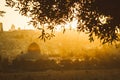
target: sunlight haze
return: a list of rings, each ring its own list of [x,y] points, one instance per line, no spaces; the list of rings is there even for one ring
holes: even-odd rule
[[[32,25],[28,25],[27,21],[28,23],[30,19],[24,16],[20,15],[18,11],[14,11],[15,9],[8,7],[5,6],[5,0],[0,0],[0,5],[1,3],[0,8],[0,10],[2,10],[6,12],[3,17],[0,17],[0,22],[4,23],[3,24],[3,27],[5,31],[8,31],[11,27],[12,24],[14,24],[17,30],[20,26],[21,29],[34,29]]]

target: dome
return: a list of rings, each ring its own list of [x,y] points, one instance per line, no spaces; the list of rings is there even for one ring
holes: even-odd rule
[[[34,42],[32,43],[28,46],[28,50],[27,53],[23,54],[23,51],[22,54],[21,53],[18,57],[18,59],[20,59],[28,61],[34,61],[38,60],[42,58],[42,56],[40,52],[40,48],[38,44]]]
[[[32,43],[28,46],[28,53],[40,53],[40,48],[38,44],[34,42]]]

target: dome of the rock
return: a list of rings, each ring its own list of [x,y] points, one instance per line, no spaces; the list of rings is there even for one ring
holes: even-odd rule
[[[28,61],[35,61],[41,59],[42,57],[40,50],[40,48],[38,44],[34,42],[32,43],[28,46],[28,50],[27,53],[23,54],[23,53],[17,57],[20,59]]]
[[[40,53],[40,48],[38,44],[34,42],[32,43],[28,46],[28,53]]]

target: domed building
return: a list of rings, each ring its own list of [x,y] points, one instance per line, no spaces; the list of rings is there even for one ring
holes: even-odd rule
[[[32,43],[28,46],[28,53],[40,53],[40,48],[38,44],[34,42]]]
[[[40,48],[38,44],[34,42],[32,43],[28,46],[28,48],[27,53],[24,54],[23,52],[20,56],[19,54],[19,59],[25,60],[28,61],[35,61],[41,59],[42,57],[40,50]]]

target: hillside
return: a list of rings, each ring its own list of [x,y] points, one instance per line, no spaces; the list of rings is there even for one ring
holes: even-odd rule
[[[29,45],[33,42],[37,40],[37,36],[38,36],[40,35],[35,33],[37,32],[30,30],[22,30],[24,31],[19,31],[5,32],[1,32],[0,35],[0,54],[5,57],[8,56],[14,57],[15,56],[19,54],[23,51],[23,52],[27,52],[27,49]]]
[[[101,45],[97,40],[94,42],[90,43],[87,35],[86,35],[82,33],[74,32],[74,30],[71,34],[71,31],[66,32],[65,34],[58,32],[55,37],[50,40],[47,40],[45,43],[44,41],[39,39],[38,37],[40,36],[40,31],[30,30],[22,30],[20,31],[3,32],[0,33],[0,54],[4,57],[14,58],[15,57],[22,52],[25,53],[27,52],[28,47],[31,43],[35,42],[39,45],[41,52],[41,54],[45,54],[54,57],[61,57],[65,58],[72,57],[76,57],[78,58],[82,56],[80,55],[86,54],[91,56],[95,56],[97,54],[115,54],[120,55],[119,53],[120,51],[119,44],[117,48],[115,46],[111,45]],[[74,37],[72,38],[70,37],[74,35]]]

